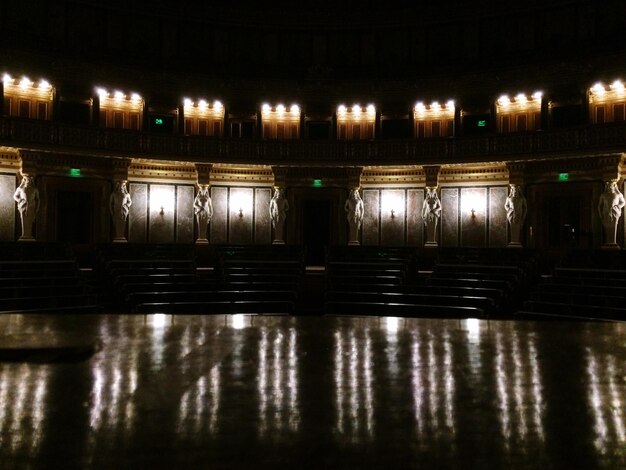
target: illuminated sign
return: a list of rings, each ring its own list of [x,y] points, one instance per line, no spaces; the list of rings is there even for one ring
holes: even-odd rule
[[[560,173],[558,176],[558,180],[562,182],[570,180],[569,179],[569,173]]]
[[[314,179],[313,182],[313,187],[314,187],[318,188],[323,186],[323,183],[321,179]]]
[[[81,170],[78,168],[71,168],[69,174],[73,177],[80,177],[81,175]]]

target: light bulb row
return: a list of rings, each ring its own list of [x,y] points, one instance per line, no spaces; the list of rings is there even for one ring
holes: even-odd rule
[[[543,95],[542,91],[536,91],[531,95],[527,95],[523,93],[519,93],[513,97],[509,97],[509,96],[505,94],[500,96],[497,101],[497,105],[502,108],[513,107],[524,107],[531,106],[540,107]]]
[[[47,92],[51,91],[52,87],[50,83],[46,80],[42,79],[37,83],[31,80],[27,76],[22,76],[21,79],[14,78],[6,72],[3,76],[3,85],[6,87],[17,87],[23,91],[26,91],[33,88],[38,90]]]

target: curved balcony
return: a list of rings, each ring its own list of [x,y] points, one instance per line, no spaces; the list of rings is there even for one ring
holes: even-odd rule
[[[0,118],[0,141],[2,145],[54,151],[65,153],[110,156],[140,157],[169,160],[218,163],[316,165],[340,166],[363,165],[395,165],[457,163],[576,156],[626,152],[626,123],[512,134],[425,140],[371,141],[244,140],[223,138],[219,139],[195,136],[154,134],[123,130],[73,126],[51,122],[6,118]]]

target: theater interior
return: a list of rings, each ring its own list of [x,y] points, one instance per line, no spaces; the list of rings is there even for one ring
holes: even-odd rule
[[[4,0],[0,5],[0,379],[0,468],[524,468],[626,468],[626,200],[626,6],[620,0],[447,1],[274,2],[255,6],[197,1]]]

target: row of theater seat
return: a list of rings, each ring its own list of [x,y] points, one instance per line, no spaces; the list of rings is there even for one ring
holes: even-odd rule
[[[537,318],[571,318],[626,321],[626,252],[618,251],[576,251],[563,258],[551,275],[544,277],[518,313],[518,317]]]
[[[537,263],[534,254],[526,251],[514,250],[441,249],[432,272],[419,272],[414,250],[406,248],[354,247],[345,247],[329,251],[325,312],[335,314],[362,314],[457,318],[471,317],[489,318],[507,315],[522,297],[524,291],[537,274]]]
[[[148,246],[118,245],[114,251],[103,252],[101,258],[102,271],[111,288],[119,296],[116,308],[137,313],[178,313],[201,314],[250,313],[294,314],[299,288],[299,281],[304,271],[301,248],[292,246],[274,247],[230,246],[217,249],[217,265],[212,269],[198,269],[192,252],[170,253],[164,245],[156,253]]]
[[[98,288],[91,284],[89,278],[79,270],[78,264],[69,246],[62,244],[16,243],[1,243],[0,248],[0,312],[24,313],[58,311],[87,313],[101,311]]]

